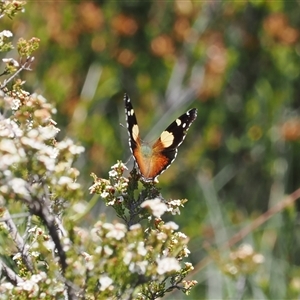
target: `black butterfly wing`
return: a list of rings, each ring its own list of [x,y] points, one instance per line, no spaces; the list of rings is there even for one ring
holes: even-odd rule
[[[157,167],[155,173],[155,178],[163,172],[170,166],[177,156],[178,148],[182,143],[186,135],[189,128],[197,116],[197,109],[193,108],[188,111],[184,114],[179,117],[166,128],[162,133],[158,139],[153,146],[154,159],[160,163],[156,163]]]
[[[124,97],[125,109],[125,114],[127,123],[127,127],[129,136],[129,145],[132,153],[133,155],[137,147],[137,144],[140,144],[139,129],[137,122],[137,121],[134,110],[132,106],[131,101],[127,94],[125,93]]]

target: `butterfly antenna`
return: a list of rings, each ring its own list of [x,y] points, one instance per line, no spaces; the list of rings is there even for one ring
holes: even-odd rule
[[[127,165],[131,159],[132,157],[132,156],[131,154],[125,163],[125,165]]]

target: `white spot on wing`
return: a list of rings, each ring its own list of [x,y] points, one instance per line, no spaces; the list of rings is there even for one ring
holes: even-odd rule
[[[174,135],[171,133],[167,131],[163,131],[161,135],[160,136],[161,142],[165,148],[166,148],[172,145],[174,140]]]
[[[180,119],[176,119],[176,122],[177,126],[180,126],[182,122],[181,121]]]
[[[182,126],[182,128],[185,128],[186,127],[186,123],[185,122]]]
[[[132,135],[134,140],[137,141],[137,140],[139,136],[139,129],[137,124],[135,124],[132,128]]]

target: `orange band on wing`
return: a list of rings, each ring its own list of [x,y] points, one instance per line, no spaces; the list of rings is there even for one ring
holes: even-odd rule
[[[140,147],[137,147],[134,152],[134,156],[138,165],[141,175],[146,179],[152,179],[156,177],[169,163],[169,159],[165,156],[157,152],[158,153],[154,153],[149,157],[147,157],[143,156],[140,150]]]

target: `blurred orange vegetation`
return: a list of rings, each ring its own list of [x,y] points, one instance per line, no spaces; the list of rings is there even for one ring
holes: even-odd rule
[[[195,13],[194,6],[192,2],[193,1],[187,0],[184,1],[180,0],[176,0],[175,3],[175,11],[178,15],[190,17],[191,16]]]
[[[127,49],[122,49],[118,51],[116,57],[117,55],[117,61],[121,64],[126,67],[129,67],[134,61],[136,57],[136,56],[131,50]]]
[[[203,80],[203,84],[198,92],[198,96],[203,102],[209,98],[218,96],[222,89],[224,78],[225,73],[228,61],[227,56],[227,50],[225,47],[222,33],[218,32],[211,32],[207,34],[203,41],[207,46],[206,56],[207,60],[205,66],[205,75]]]
[[[104,17],[102,12],[99,6],[92,2],[87,2],[83,1],[78,7],[78,13],[79,19],[76,23],[80,24],[82,31],[92,32],[101,29],[104,23]]]
[[[40,6],[41,14],[45,15],[47,26],[47,30],[50,38],[57,43],[62,47],[71,49],[76,47],[78,44],[78,40],[79,36],[84,32],[91,32],[100,31],[104,23],[104,16],[99,6],[92,2],[84,2],[79,3],[76,10],[74,18],[67,19],[63,19],[61,11],[64,7],[64,3],[53,5],[50,3],[43,3],[43,6]]]
[[[155,38],[151,41],[151,49],[154,55],[163,57],[164,56],[168,55],[173,54],[175,50],[174,46],[173,41],[168,35],[162,35]]]
[[[300,139],[300,119],[298,118],[292,118],[284,123],[281,128],[281,135],[284,140],[291,141],[295,141]]]
[[[296,43],[298,39],[299,35],[299,31],[297,29],[293,28],[289,25],[288,19],[286,15],[282,13],[274,13],[265,19],[263,26],[268,35],[269,35],[280,42],[284,44],[290,45]]]
[[[123,14],[120,14],[113,18],[112,23],[112,27],[118,35],[131,36],[135,34],[138,28],[138,24],[136,20],[133,18],[129,16],[127,16]]]
[[[188,18],[184,17],[180,17],[175,21],[174,28],[175,36],[177,40],[182,41],[187,41],[190,36],[191,32],[190,20]]]

